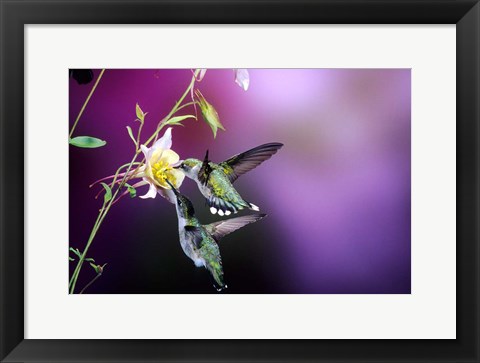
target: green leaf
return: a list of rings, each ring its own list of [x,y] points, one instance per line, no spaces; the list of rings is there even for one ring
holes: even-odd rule
[[[105,193],[104,198],[104,202],[106,203],[112,199],[112,192],[110,187],[106,184],[102,182],[101,184],[104,188],[106,192]]]
[[[191,118],[195,119],[197,118],[193,115],[184,115],[180,116],[176,116],[169,119],[167,123],[169,125],[179,125],[183,126],[183,124],[181,124],[181,121]]]
[[[85,258],[85,261],[90,262],[95,262],[93,258]]]
[[[180,126],[185,127],[185,125],[183,123],[179,122],[175,122],[173,123],[169,123],[169,125],[174,126]]]
[[[81,258],[81,254],[79,250],[77,249],[79,248],[75,249],[71,247],[68,249],[75,254],[76,256],[77,254],[77,257]]]
[[[133,132],[130,126],[125,127],[127,128],[127,131],[130,137],[136,146],[137,143],[133,135]]]
[[[74,146],[82,148],[98,148],[103,146],[106,145],[106,141],[94,137],[86,136],[79,136],[73,138],[69,140],[69,143]]]
[[[125,183],[125,185],[127,188],[131,198],[135,198],[136,196],[136,189],[132,186],[127,183]]]
[[[76,261],[71,257],[69,257],[69,261]]]
[[[92,263],[90,263],[91,267],[94,269],[97,274],[99,273],[98,270],[98,266]]]

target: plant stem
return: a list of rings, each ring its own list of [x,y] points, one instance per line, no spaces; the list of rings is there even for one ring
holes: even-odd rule
[[[79,294],[81,294],[91,285],[103,274],[99,273],[81,290]]]
[[[186,103],[181,106],[177,108],[176,112],[177,112],[182,109],[189,106],[196,104],[198,102],[188,102],[190,103]]]
[[[142,163],[138,162],[132,162],[134,163],[126,164],[122,165],[118,170],[117,168],[116,174],[115,174],[113,179],[112,180],[110,187],[113,188],[116,181],[118,177],[119,173],[121,169],[128,166],[131,168],[131,166],[135,165],[139,165]],[[135,175],[134,172],[131,176],[133,177]],[[138,149],[136,154],[137,155],[138,153]]]
[[[73,125],[69,135],[69,138],[71,138],[80,118],[82,115],[89,101],[95,90],[103,75],[106,69],[102,69],[93,87],[83,105]]]
[[[89,248],[95,237],[97,232],[110,208],[113,202],[121,189],[125,184],[127,180],[128,174],[134,164],[139,152],[136,152],[132,160],[129,164],[127,170],[114,194],[105,207],[105,203],[102,207],[97,218],[81,257],[78,262],[75,270],[70,281],[70,294],[73,294],[78,277],[79,274],[87,253]]]
[[[141,122],[137,135],[136,144],[136,151],[138,152],[140,149],[140,139],[141,133],[144,123],[145,122]]]
[[[196,70],[189,85],[184,93],[181,97],[176,103],[175,105],[170,112],[159,124],[155,133],[144,143],[147,147],[149,143],[157,137],[161,129],[165,124],[178,110],[178,109],[185,98],[190,92],[191,89],[194,85],[196,81],[196,78],[200,70]]]

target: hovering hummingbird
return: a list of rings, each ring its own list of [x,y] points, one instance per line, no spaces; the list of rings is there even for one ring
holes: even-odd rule
[[[259,207],[249,202],[245,201],[235,189],[232,184],[239,176],[253,169],[270,158],[284,145],[280,143],[268,143],[256,147],[245,152],[235,155],[228,159],[218,164],[211,162],[208,155],[208,149],[203,161],[191,158],[183,161],[177,168],[181,168],[184,171],[185,175],[196,182],[200,191],[206,199],[209,207],[212,214],[229,215],[245,208],[259,211]]]
[[[210,273],[213,279],[215,288],[220,291],[227,287],[224,282],[222,263],[219,248],[217,243],[219,239],[248,224],[253,223],[265,217],[267,214],[253,214],[212,223],[207,225],[202,225],[195,216],[194,208],[191,202],[187,197],[183,195],[167,180],[176,197],[176,208],[178,220],[180,244],[185,254],[194,262],[197,267],[205,267]]]

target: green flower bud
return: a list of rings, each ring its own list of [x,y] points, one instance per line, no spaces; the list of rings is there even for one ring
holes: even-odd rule
[[[198,89],[195,92],[196,100],[201,110],[202,115],[205,122],[211,127],[215,139],[216,138],[217,130],[218,129],[225,131],[225,129],[221,123],[217,112],[213,106],[209,103]]]

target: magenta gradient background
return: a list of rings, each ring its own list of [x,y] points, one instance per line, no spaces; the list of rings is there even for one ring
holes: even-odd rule
[[[410,239],[411,193],[411,74],[409,69],[250,69],[250,89],[246,92],[235,84],[233,70],[209,70],[198,88],[216,108],[227,131],[219,131],[216,141],[205,122],[186,121],[186,127],[173,128],[173,148],[182,158],[193,157],[202,158],[208,147],[212,160],[217,161],[266,142],[277,141],[286,144],[277,155],[237,181],[235,186],[245,198],[260,206],[270,216],[227,237],[220,244],[228,288],[225,293],[411,293],[411,243]],[[191,76],[190,70],[107,70],[79,123],[74,135],[91,135],[107,140],[108,144],[101,149],[82,149],[70,147],[70,245],[83,249],[101,204],[93,198],[99,189],[89,189],[88,184],[101,177],[112,174],[118,166],[131,160],[133,147],[125,128],[128,124],[135,129],[138,124],[134,122],[136,101],[148,114],[143,135],[149,135],[159,120],[165,116],[186,88]],[[147,200],[125,198],[112,208],[88,254],[99,263],[108,263],[104,275],[92,285],[87,293],[216,293],[205,270],[196,268],[183,253],[178,241],[177,222],[174,207],[159,197]],[[70,128],[93,83],[80,85],[70,79]],[[210,215],[194,183],[186,178],[181,191],[193,200],[200,221],[209,222],[219,219]],[[78,286],[84,286],[94,275],[93,270],[85,264]],[[148,189],[144,187],[137,192],[141,195]],[[95,69],[95,80],[100,71]]]

